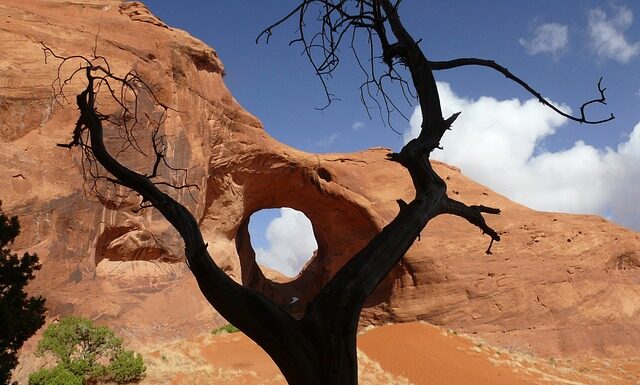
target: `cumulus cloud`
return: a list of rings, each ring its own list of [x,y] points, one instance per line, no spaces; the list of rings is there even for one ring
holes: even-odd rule
[[[614,221],[640,230],[640,208],[630,197],[640,197],[640,124],[636,125],[628,138],[615,149],[599,149],[580,141],[565,150],[554,152],[545,151],[542,145],[543,139],[552,135],[567,121],[533,99],[522,102],[516,99],[500,100],[490,97],[484,97],[474,100],[457,96],[447,83],[438,83],[445,118],[455,112],[463,111],[451,130],[445,135],[441,143],[445,150],[432,153],[434,158],[459,166],[466,175],[479,182],[516,201],[538,210],[611,215]],[[421,119],[420,110],[416,108],[410,120],[410,126],[405,135],[405,143],[419,133]]]
[[[628,41],[624,33],[631,25],[633,21],[633,14],[631,10],[625,7],[614,7],[614,14],[610,16],[600,8],[590,10],[588,16],[588,27],[592,45],[597,55],[602,58],[615,60],[621,63],[627,63],[634,57],[640,53],[640,42],[633,43]]]
[[[528,40],[523,38],[519,39],[519,43],[525,48],[530,55],[534,55],[542,53],[557,55],[566,49],[569,41],[568,26],[557,23],[545,23],[535,28],[533,37]]]
[[[291,277],[295,276],[301,271],[305,264],[311,257],[317,248],[317,243],[313,233],[312,225],[308,218],[302,213],[296,210],[289,208],[280,208],[280,216],[272,220],[266,228],[266,238],[268,242],[267,248],[258,248],[255,250],[257,263],[280,272],[286,276]]]
[[[640,122],[634,128],[629,136],[627,141],[619,145],[615,154],[611,157],[613,177],[614,181],[613,186],[613,191],[610,198],[611,212],[614,220],[619,219],[621,223],[640,231],[640,206],[637,201],[640,196]]]

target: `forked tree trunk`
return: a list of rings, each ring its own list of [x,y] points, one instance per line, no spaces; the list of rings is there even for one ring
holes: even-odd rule
[[[264,32],[268,36],[273,28],[290,18],[299,15],[301,32],[304,25],[304,17],[310,4],[318,3],[329,17],[321,19],[324,34],[344,36],[340,29],[363,28],[368,30],[370,38],[377,37],[386,63],[390,70],[399,62],[409,71],[423,117],[420,134],[404,146],[399,153],[389,154],[389,160],[402,164],[411,176],[415,190],[415,197],[410,203],[398,200],[399,212],[391,222],[333,276],[308,304],[302,319],[297,320],[270,299],[234,281],[216,265],[209,254],[196,220],[186,208],[158,188],[148,175],[143,175],[120,164],[106,149],[103,140],[102,116],[96,110],[96,89],[106,81],[121,82],[133,90],[139,78],[119,78],[110,73],[102,58],[94,65],[94,60],[81,57],[59,57],[45,47],[51,54],[65,62],[71,58],[84,59],[88,86],[76,99],[81,113],[75,128],[72,142],[64,147],[79,146],[106,169],[113,177],[109,181],[129,188],[140,194],[144,201],[156,208],[176,229],[184,240],[187,262],[204,296],[219,313],[262,347],[276,363],[290,385],[358,385],[356,339],[359,316],[366,299],[404,255],[430,220],[441,214],[451,214],[464,218],[490,236],[491,242],[500,240],[499,235],[486,224],[482,213],[497,214],[500,210],[482,206],[468,206],[447,196],[445,183],[431,167],[429,156],[459,114],[443,119],[439,96],[432,70],[446,69],[469,65],[479,65],[495,69],[522,86],[559,114],[584,123],[599,123],[585,119],[584,107],[592,102],[604,103],[604,89],[599,87],[601,98],[583,104],[580,118],[572,117],[556,109],[538,93],[504,68],[491,61],[465,58],[444,62],[430,62],[399,20],[397,9],[400,1],[376,0],[355,2],[360,13],[352,16],[345,11],[347,2],[327,0],[304,0],[298,7]],[[325,51],[328,59],[334,60],[336,52]],[[156,167],[163,154],[156,149]],[[323,69],[314,65],[319,75]],[[83,137],[88,130],[89,140]]]

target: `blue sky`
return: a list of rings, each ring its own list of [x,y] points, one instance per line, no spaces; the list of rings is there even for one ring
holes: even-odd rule
[[[527,102],[531,97],[499,74],[481,68],[465,68],[436,73],[442,91],[445,110],[462,109],[462,115],[444,144],[445,150],[433,156],[461,167],[464,173],[513,199],[538,209],[599,214],[632,228],[640,229],[640,211],[636,202],[640,196],[640,125],[640,88],[640,20],[640,3],[633,1],[494,1],[486,2],[405,0],[400,10],[403,21],[431,60],[442,60],[460,57],[476,57],[496,60],[524,79],[554,102],[576,110],[584,100],[597,96],[596,83],[601,76],[607,90],[608,106],[590,111],[595,120],[615,113],[615,121],[596,126],[573,124],[555,116],[536,103]],[[288,46],[296,26],[290,23],[275,31],[269,43],[255,44],[255,39],[261,30],[294,7],[297,1],[165,1],[146,1],[152,12],[172,26],[184,29],[216,49],[226,68],[226,82],[236,99],[249,111],[261,119],[267,131],[278,140],[302,150],[313,152],[346,152],[381,146],[397,149],[410,137],[412,123],[395,118],[393,127],[405,135],[395,134],[375,113],[370,120],[359,100],[358,87],[363,79],[344,49],[344,60],[329,87],[339,99],[322,112],[317,110],[325,101],[321,86],[298,46]],[[252,222],[252,236],[260,248],[270,248],[265,232],[277,212]],[[405,105],[405,115],[412,116],[415,106]],[[492,144],[489,158],[480,143]],[[489,168],[506,162],[498,172]]]

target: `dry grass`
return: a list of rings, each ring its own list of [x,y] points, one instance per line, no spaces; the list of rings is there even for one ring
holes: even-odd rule
[[[269,376],[250,369],[237,369],[217,366],[206,359],[202,353],[202,347],[216,342],[216,339],[225,337],[211,334],[200,337],[196,340],[182,340],[160,346],[149,347],[142,351],[147,367],[147,375],[140,385],[180,385],[185,384],[202,385],[211,383],[223,385],[287,385],[283,375]],[[405,378],[384,371],[377,362],[373,361],[362,352],[358,351],[360,385],[414,385]]]
[[[549,357],[551,358],[542,358],[515,350],[510,350],[491,346],[481,339],[473,336],[462,334],[458,335],[473,342],[473,346],[470,350],[476,353],[486,355],[488,360],[497,366],[510,366],[514,372],[521,372],[534,376],[539,379],[537,383],[544,385],[550,384],[557,385],[640,385],[640,359],[614,360],[591,358],[580,358],[572,359]],[[452,335],[452,331],[446,331],[444,335]]]
[[[362,351],[358,350],[358,371],[359,381],[361,385],[378,385],[382,384],[391,385],[414,385],[404,377],[392,374],[383,370],[379,364],[379,363],[371,359],[365,354]]]

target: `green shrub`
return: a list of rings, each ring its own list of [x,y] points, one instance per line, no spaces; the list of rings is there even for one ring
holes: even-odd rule
[[[225,334],[239,332],[240,330],[232,324],[228,324],[212,330],[211,333],[215,335],[221,334]]]
[[[83,377],[75,374],[69,370],[59,366],[52,369],[41,369],[30,374],[29,379],[29,385],[83,385]]]
[[[90,370],[93,365],[99,357],[112,357],[121,347],[122,343],[122,339],[118,337],[108,328],[95,326],[90,320],[79,317],[71,316],[63,319],[58,323],[50,325],[45,331],[42,339],[38,345],[38,353],[51,352],[64,366],[68,365],[73,361],[74,365],[78,365],[80,370]]]
[[[144,375],[146,368],[140,354],[135,354],[122,348],[122,339],[118,337],[108,328],[94,325],[90,320],[74,316],[64,318],[59,322],[48,327],[45,331],[37,349],[38,354],[50,353],[56,357],[58,365],[53,369],[43,369],[32,374],[29,379],[29,385],[66,385],[68,382],[46,382],[53,378],[58,378],[70,381],[80,380],[80,384],[103,382],[116,382],[120,384],[139,381]],[[101,363],[109,362],[106,366]]]
[[[25,341],[30,337],[44,324],[45,302],[42,297],[29,297],[25,289],[27,285],[34,277],[34,273],[41,268],[37,255],[25,253],[20,257],[8,247],[20,233],[20,225],[17,216],[10,217],[4,214],[0,200],[0,385],[9,384],[12,370],[18,364],[17,353]]]
[[[107,368],[107,372],[112,380],[119,384],[121,384],[140,381],[145,373],[146,368],[143,362],[142,356],[131,351],[121,350],[123,351],[118,352]]]
[[[59,366],[64,368],[68,370],[76,375],[89,380],[97,379],[105,375],[105,367],[94,361],[89,360],[85,359],[75,359],[69,361],[65,363],[59,363]]]

